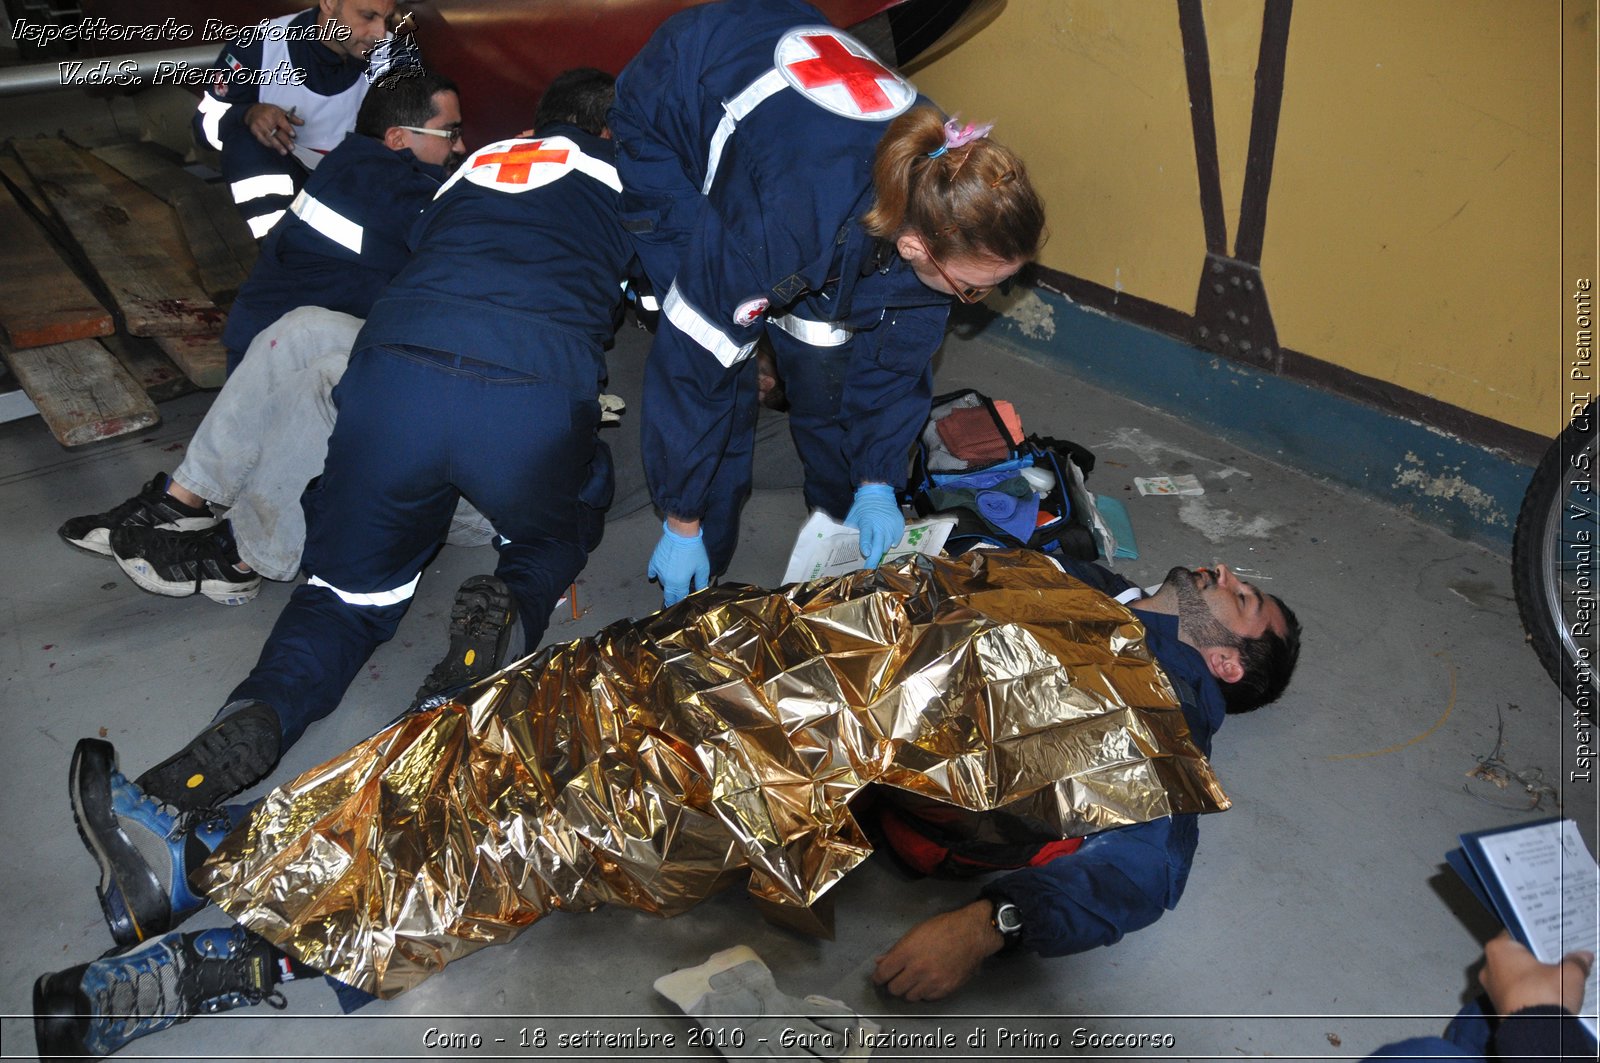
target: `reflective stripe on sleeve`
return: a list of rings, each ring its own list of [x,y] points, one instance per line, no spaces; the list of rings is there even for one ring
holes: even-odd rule
[[[252,200],[274,195],[291,196],[295,194],[294,182],[288,174],[278,173],[261,174],[230,183],[230,190],[235,204],[243,204]]]
[[[364,233],[362,227],[302,190],[290,205],[289,210],[316,231],[358,255],[361,253]]]
[[[392,590],[364,594],[345,591],[335,587],[315,575],[308,580],[309,585],[322,587],[328,589],[347,604],[355,606],[378,607],[400,604],[413,597],[420,580],[420,573],[407,584]]]
[[[247,223],[253,237],[257,239],[264,238],[272,228],[287,212],[283,210],[276,210],[265,214],[251,217],[247,219]]]
[[[682,297],[675,282],[663,302],[662,310],[665,318],[674,326],[708,351],[725,367],[731,367],[748,358],[755,347],[755,341],[739,347]]]
[[[214,97],[207,92],[202,92],[198,106],[198,110],[201,116],[201,130],[207,142],[215,149],[222,150],[223,145],[220,139],[220,120],[232,105]]]
[[[824,322],[810,320],[790,315],[769,318],[769,323],[802,342],[815,347],[837,347],[849,342],[854,334],[854,330],[847,328],[834,326]]]
[[[725,144],[739,123],[760,104],[779,91],[787,87],[787,83],[777,69],[773,68],[764,73],[732,99],[723,103],[724,113],[711,140],[708,155],[706,176],[702,188],[702,194],[708,194],[716,175]]]

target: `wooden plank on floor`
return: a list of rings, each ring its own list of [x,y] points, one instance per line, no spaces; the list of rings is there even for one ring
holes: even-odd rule
[[[142,229],[87,165],[93,159],[57,139],[15,139],[11,145],[96,271],[121,314],[126,330],[136,335],[181,335],[220,330],[223,314],[181,267],[182,259]],[[152,200],[164,211],[171,212],[165,204]]]
[[[18,351],[0,346],[0,353],[58,441],[66,447],[77,446],[143,430],[160,421],[155,405],[115,358],[94,340],[75,340],[67,343]]]
[[[172,207],[197,267],[202,288],[219,304],[230,301],[249,274],[257,253],[256,243],[224,188],[209,184],[179,167],[165,150],[154,144],[129,142],[93,149],[91,154]]]
[[[196,386],[188,377],[163,351],[154,340],[121,334],[102,337],[101,342],[117,359],[154,402],[160,403],[196,391]]]
[[[220,389],[226,378],[226,351],[218,338],[212,335],[192,335],[188,336],[159,336],[153,338],[169,359],[176,364],[197,387],[204,389]]]
[[[29,208],[37,215],[54,219],[54,214],[43,194],[22,164],[20,159],[10,155],[0,155],[0,178],[19,195],[24,206]]]
[[[163,156],[163,150],[156,145],[139,142],[124,142],[90,149],[90,154],[108,164],[152,194],[170,204],[175,193],[184,188],[205,183]]]
[[[66,263],[46,235],[8,191],[0,190],[0,231],[8,234],[0,244],[0,334],[15,349],[38,347],[109,334],[113,331],[112,317]]]

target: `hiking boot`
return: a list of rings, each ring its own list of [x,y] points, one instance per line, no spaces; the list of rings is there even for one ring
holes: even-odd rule
[[[136,781],[136,787],[146,795],[186,813],[216,808],[221,802],[260,782],[274,767],[279,757],[282,732],[276,712],[268,705],[257,700],[231,703],[219,717],[180,751],[144,773]]]
[[[196,1014],[214,1013],[263,1002],[281,1010],[286,1004],[276,985],[285,978],[279,954],[270,944],[237,926],[189,933],[173,933],[82,965],[39,977],[34,986],[33,1004],[37,1047],[41,1059],[99,1057],[113,1053],[138,1038],[187,1021]]]
[[[124,572],[142,589],[165,596],[186,597],[197,593],[223,605],[240,605],[250,601],[258,594],[262,578],[242,563],[229,525],[225,524],[194,532],[128,527],[114,530],[110,537],[110,552]]]
[[[510,639],[516,614],[515,603],[505,583],[495,576],[479,575],[466,579],[458,590],[452,606],[449,631],[450,644],[446,654],[434,667],[419,688],[408,712],[444,702],[445,696],[498,671]]]
[[[112,555],[109,538],[112,531],[124,527],[156,528],[180,531],[194,531],[209,528],[217,524],[220,519],[207,506],[191,507],[164,492],[171,479],[164,473],[158,473],[138,494],[104,513],[75,517],[65,522],[58,530],[58,535],[70,545],[104,556]]]
[[[246,815],[250,806],[236,805],[222,809],[183,813],[143,793],[117,770],[115,750],[110,743],[97,739],[80,739],[74,752],[70,772],[71,801],[78,832],[102,871],[97,894],[113,939],[123,947],[166,932],[209,902],[191,889],[187,876]]]

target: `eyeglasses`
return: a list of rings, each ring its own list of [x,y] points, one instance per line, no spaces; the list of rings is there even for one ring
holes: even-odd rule
[[[952,278],[930,251],[926,254],[929,260],[939,274],[951,289],[958,300],[965,304],[971,305],[979,303],[994,290],[994,286],[977,287],[963,284]]]
[[[460,140],[462,133],[460,128],[440,129],[434,129],[425,127],[399,126],[398,128],[415,133],[446,138],[453,145]]]

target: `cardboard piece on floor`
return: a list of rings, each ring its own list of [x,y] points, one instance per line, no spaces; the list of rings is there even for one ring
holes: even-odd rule
[[[96,175],[88,163],[102,164],[59,140],[42,138],[13,140],[14,149],[99,276],[122,317],[125,329],[136,335],[181,335],[220,330],[223,314],[183,269],[186,247],[175,253],[159,233],[145,229]],[[135,186],[134,190],[170,216],[170,209]]]
[[[51,241],[7,190],[0,190],[0,231],[8,235],[0,244],[0,332],[14,349],[26,349],[110,334],[113,330],[112,317],[58,253]]]
[[[0,346],[0,353],[58,441],[66,447],[77,446],[139,431],[158,423],[159,415],[153,402],[114,357],[103,346],[91,340],[76,340],[66,343],[18,351]]]

